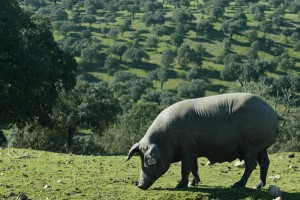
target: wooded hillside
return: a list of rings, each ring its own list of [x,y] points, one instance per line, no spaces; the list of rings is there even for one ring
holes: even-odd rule
[[[63,151],[77,145],[79,153],[86,153],[97,149],[107,153],[122,153],[142,135],[155,117],[163,108],[182,99],[200,97],[227,92],[242,91],[251,92],[263,97],[286,119],[283,123],[289,134],[282,136],[283,141],[295,141],[295,138],[300,138],[296,108],[299,104],[300,80],[300,2],[296,0],[234,0],[193,0],[32,0],[5,0],[7,7],[0,5],[4,14],[0,18],[4,28],[13,27],[9,32],[17,35],[12,39],[8,37],[8,32],[0,32],[8,40],[1,40],[1,66],[20,66],[20,71],[5,71],[12,68],[3,68],[10,79],[1,78],[0,83],[3,91],[1,98],[11,97],[12,107],[5,102],[1,104],[1,125],[6,129],[17,123],[18,128],[10,131],[10,145],[15,146],[58,151]],[[297,143],[286,143],[287,150],[297,150]],[[112,140],[120,141],[123,145],[109,146]],[[78,63],[76,87],[74,82],[76,65],[74,57]],[[16,55],[21,55],[15,63],[9,59]],[[28,61],[23,66],[19,63],[26,57]],[[24,52],[17,50],[18,45],[23,45]],[[275,151],[285,149],[275,144]],[[19,96],[15,95],[19,90],[25,92]],[[25,107],[22,102],[34,102]],[[21,23],[24,18],[31,26]],[[18,23],[11,23],[9,16],[14,16],[13,21]],[[51,43],[53,39],[58,43],[58,47]],[[24,88],[29,82],[33,87]],[[25,82],[18,78],[16,74],[24,78]],[[143,113],[146,109],[149,113],[146,117]],[[132,136],[124,138],[129,131]],[[42,73],[33,74],[29,70]],[[42,64],[46,66],[38,68]]]

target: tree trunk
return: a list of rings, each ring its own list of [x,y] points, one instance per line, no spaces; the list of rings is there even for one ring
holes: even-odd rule
[[[73,148],[74,138],[76,128],[74,127],[70,127],[68,128],[67,143],[67,152],[71,153],[73,152]]]
[[[164,82],[160,82],[161,84],[160,85],[160,89],[163,90],[163,88]]]

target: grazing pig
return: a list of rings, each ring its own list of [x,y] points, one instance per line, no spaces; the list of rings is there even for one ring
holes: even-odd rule
[[[182,161],[181,172],[182,178],[175,189],[180,189],[188,186],[188,177],[191,171],[192,177],[191,185],[197,185],[200,180],[198,173],[197,157],[207,157],[212,164],[219,162],[230,162],[238,158],[245,161],[245,170],[241,179],[231,187],[244,187],[248,179],[258,162],[260,166],[260,181],[256,187],[261,189],[266,183],[266,178],[269,165],[269,159],[267,153],[267,148],[274,142],[278,129],[278,115],[268,104],[258,97],[248,93],[233,93],[201,98],[181,101],[170,106],[160,113],[149,128],[144,137],[137,143],[133,145],[128,154],[127,161],[132,157],[134,153],[138,153],[141,157],[142,165],[138,187],[142,189],[147,189],[160,177],[168,170],[172,162]]]

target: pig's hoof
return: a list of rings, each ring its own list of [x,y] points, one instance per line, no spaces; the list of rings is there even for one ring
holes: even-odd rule
[[[200,181],[198,181],[194,179],[193,179],[189,182],[188,186],[197,186],[198,185]]]
[[[254,188],[255,189],[260,189],[265,186],[265,182],[264,184],[261,180]]]
[[[245,183],[241,182],[243,181],[239,181],[237,182],[230,187],[233,188],[240,188],[245,187]]]
[[[179,183],[175,188],[175,190],[179,190],[184,189],[188,187],[188,183],[184,183],[180,181]]]

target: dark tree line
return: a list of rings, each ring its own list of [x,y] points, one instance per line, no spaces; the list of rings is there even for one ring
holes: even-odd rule
[[[49,21],[39,16],[31,16],[20,8],[17,1],[13,0],[6,0],[0,4],[1,17],[0,15],[1,26],[0,37],[1,37],[0,46],[0,66],[1,70],[0,81],[0,95],[2,100],[0,106],[0,124],[16,124],[21,126],[36,118],[41,121],[47,118],[47,114],[51,111],[59,92],[63,89],[70,89],[75,85],[75,81],[77,65],[73,56],[59,49],[53,37]]]

